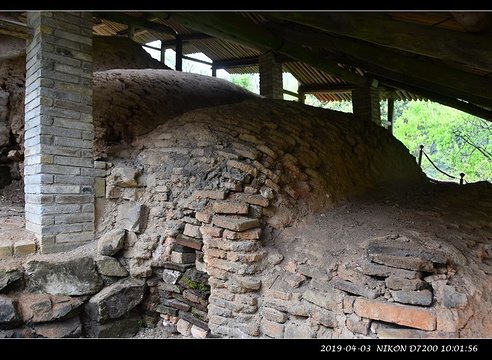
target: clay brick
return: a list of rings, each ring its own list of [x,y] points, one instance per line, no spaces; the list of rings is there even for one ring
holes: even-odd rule
[[[361,268],[364,274],[371,276],[386,277],[393,275],[403,278],[408,279],[418,279],[420,272],[392,267],[380,264],[377,264],[365,259],[360,262]]]
[[[212,218],[212,214],[203,212],[196,212],[195,216],[197,220],[203,223],[207,223],[208,224],[211,222]]]
[[[236,251],[249,252],[257,250],[261,245],[257,240],[231,240],[216,238],[209,238],[211,239],[206,239],[205,244],[206,242],[207,246],[216,248],[228,251]]]
[[[260,324],[261,331],[266,335],[273,338],[281,338],[283,337],[284,329],[284,325],[276,322],[269,321],[265,319],[263,319]]]
[[[242,193],[240,194],[236,194],[236,200],[241,201],[243,201],[250,204],[257,205],[264,207],[268,207],[269,205],[269,200],[260,195],[246,194]]]
[[[248,204],[243,202],[227,201],[216,201],[213,205],[212,209],[215,213],[228,214],[244,214],[242,215],[248,214],[249,210],[249,206]]]
[[[197,326],[193,324],[191,328],[191,336],[194,338],[203,339],[207,337],[208,331]]]
[[[236,252],[228,252],[227,256],[227,260],[236,262],[247,263],[254,263],[260,261],[264,258],[266,257],[267,253],[265,249],[260,249],[259,251],[255,252],[242,253]]]
[[[263,145],[257,145],[256,148],[260,150],[262,152],[266,154],[271,157],[271,158],[275,160],[278,156],[276,152],[267,146]]]
[[[203,242],[195,238],[190,237],[182,234],[180,234],[176,237],[175,241],[177,244],[191,248],[197,250],[201,250],[203,243]]]
[[[379,300],[371,300],[360,297],[355,300],[354,306],[354,310],[356,314],[362,317],[388,322],[419,329],[431,331],[436,329],[436,316],[433,311],[412,306],[403,305]]]
[[[257,168],[274,182],[277,183],[281,182],[280,181],[280,177],[275,173],[271,170],[269,169],[259,162],[255,160],[253,163],[253,165]]]
[[[375,290],[366,288],[366,284],[359,284],[348,281],[341,279],[335,279],[333,282],[333,286],[336,288],[352,294],[364,296],[366,298],[373,299],[381,295]]]
[[[427,282],[418,278],[414,279],[407,279],[392,275],[390,275],[385,281],[386,286],[390,289],[395,290],[406,290],[404,291],[421,290],[427,288],[428,286]]]
[[[185,320],[180,318],[177,323],[177,330],[181,335],[186,336],[191,336],[191,332],[192,324]]]
[[[260,238],[262,230],[261,228],[255,228],[253,229],[248,230],[240,232],[239,232],[228,230],[224,230],[223,235],[224,238],[232,240],[256,240]]]
[[[186,253],[174,251],[172,251],[171,256],[171,260],[173,263],[182,264],[187,264],[194,263],[196,257],[195,253]]]
[[[196,225],[191,225],[193,224],[186,223],[184,229],[183,234],[187,236],[200,239],[201,237],[200,226]]]
[[[337,298],[335,294],[331,292],[322,292],[312,289],[307,289],[303,295],[303,299],[309,302],[326,309],[331,310],[337,310]]]
[[[226,198],[227,192],[224,190],[216,190],[218,191],[210,190],[195,190],[193,193],[192,198],[195,199],[206,198],[213,199],[222,200]]]
[[[213,237],[218,237],[222,236],[224,229],[218,227],[210,226],[201,226],[200,229],[202,236]]]
[[[434,272],[434,266],[432,262],[427,260],[412,256],[400,256],[389,254],[370,254],[371,259],[373,262],[385,265],[392,267],[405,269],[410,270],[421,271]]]
[[[260,224],[258,219],[245,218],[236,218],[224,216],[214,216],[213,220],[213,224],[216,226],[235,231],[243,231],[252,228],[256,227]]]
[[[394,300],[398,302],[412,305],[416,305],[429,306],[432,304],[432,291],[425,289],[423,290],[412,291],[398,290],[389,290]]]
[[[35,253],[37,248],[36,244],[34,240],[25,239],[25,240],[16,241],[14,244],[14,254],[17,255],[23,255]]]
[[[263,311],[263,315],[265,319],[276,322],[277,323],[284,323],[287,321],[288,317],[286,313],[278,310],[276,309],[266,307]]]
[[[10,244],[0,245],[0,258],[2,257],[6,257],[14,255],[13,254],[13,246]]]
[[[191,307],[190,305],[179,301],[180,300],[172,299],[162,299],[161,301],[161,305],[163,305],[167,307],[171,307],[179,310],[188,311],[192,308]]]
[[[255,178],[258,174],[258,169],[253,166],[244,163],[236,160],[227,160],[227,166],[233,167],[238,169],[249,174]]]
[[[282,189],[277,184],[270,179],[266,179],[265,181],[265,185],[271,188],[278,193]]]

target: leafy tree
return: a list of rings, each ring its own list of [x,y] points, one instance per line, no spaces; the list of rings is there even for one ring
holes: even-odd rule
[[[422,169],[429,177],[441,180],[448,180],[459,181],[461,172],[465,173],[464,182],[488,181],[492,183],[492,123],[488,121],[440,104],[427,101],[395,101],[394,112],[393,135],[401,141],[418,160],[421,145],[431,161],[429,161],[425,155],[422,156]],[[311,95],[306,97],[306,104],[344,112],[352,112],[352,105],[350,101],[323,103]],[[381,119],[387,119],[387,101],[381,101]],[[454,177],[453,179],[440,172],[432,165],[431,160],[440,170]]]
[[[407,146],[411,152],[417,157],[420,149],[420,144],[424,146],[423,150],[437,167],[448,174],[458,179],[461,172],[465,174],[466,182],[487,181],[492,182],[492,124],[486,120],[478,118],[455,109],[427,101],[412,101],[405,104],[399,104],[400,115],[395,117],[393,131],[395,136]],[[424,155],[422,159],[422,168],[430,177],[442,180],[449,180],[450,178],[438,171]]]

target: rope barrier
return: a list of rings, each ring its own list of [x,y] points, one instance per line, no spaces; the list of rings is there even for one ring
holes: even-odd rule
[[[425,156],[433,166],[434,168],[443,174],[453,179],[457,179],[457,177],[450,175],[445,172],[437,167],[427,154],[425,152],[423,149],[424,147],[424,145],[420,145],[419,162],[419,166],[421,166],[422,154],[425,155]],[[460,183],[462,186],[463,182],[463,178],[465,175],[464,173],[460,173]]]

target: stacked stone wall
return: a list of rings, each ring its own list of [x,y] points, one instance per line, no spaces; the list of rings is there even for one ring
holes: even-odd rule
[[[146,256],[125,257],[132,276],[152,276],[153,301],[149,302],[148,310],[160,313],[169,328],[174,330],[194,328],[213,336],[229,337],[291,337],[296,335],[288,331],[277,336],[269,325],[274,320],[284,321],[288,314],[271,306],[262,308],[271,301],[272,288],[267,285],[271,269],[282,257],[266,244],[273,231],[293,225],[298,217],[326,206],[331,206],[391,180],[420,182],[422,178],[413,158],[398,152],[399,143],[373,124],[358,123],[352,116],[312,109],[307,116],[303,105],[265,100],[251,100],[233,105],[227,105],[190,112],[169,121],[133,142],[130,147],[122,145],[107,149],[106,221],[100,224],[100,230],[124,222],[123,215],[143,206],[149,210],[139,231],[127,229],[127,237],[133,238],[130,252],[137,254],[136,248],[148,249]],[[200,285],[207,289],[197,297],[207,303],[191,302],[185,281],[180,281],[191,267],[205,274],[206,281]],[[379,159],[384,153],[393,154],[387,160],[390,165]],[[326,318],[321,308],[314,317]],[[349,163],[343,161],[343,156],[352,159]],[[287,297],[293,296],[290,289]]]

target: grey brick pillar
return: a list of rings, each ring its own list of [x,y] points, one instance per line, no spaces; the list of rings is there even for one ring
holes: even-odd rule
[[[374,122],[381,126],[380,109],[380,100],[379,91],[377,87],[369,86],[364,87],[358,87],[352,90],[352,95],[353,113],[359,118]]]
[[[276,62],[274,53],[272,51],[259,55],[260,88],[260,94],[268,98],[273,99],[283,99],[283,88],[282,65],[281,63]]]
[[[94,238],[94,182],[93,145],[94,132],[92,114],[92,14],[83,12],[27,12],[27,23],[34,37],[27,45],[26,59],[25,130],[25,158],[24,165],[26,229],[35,233],[42,253],[52,253],[72,249]]]

